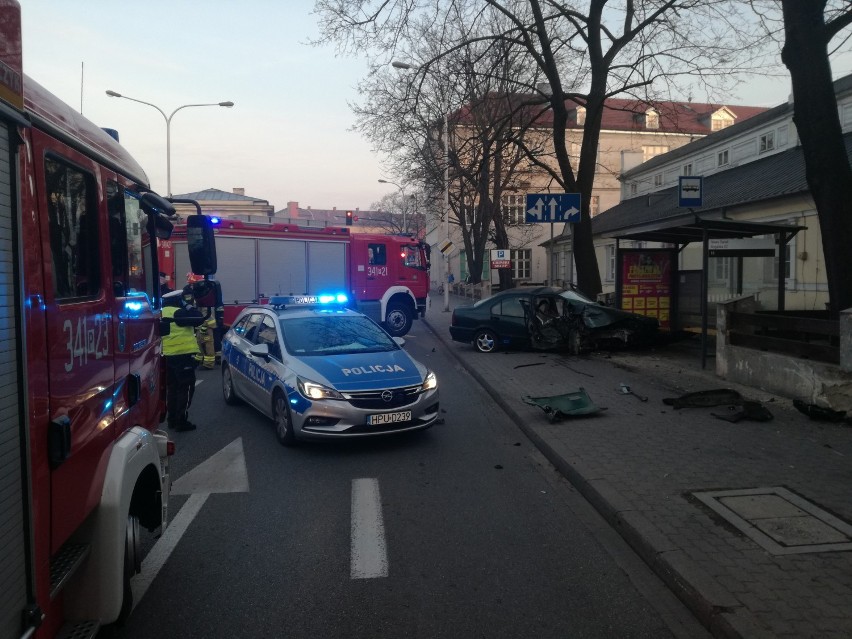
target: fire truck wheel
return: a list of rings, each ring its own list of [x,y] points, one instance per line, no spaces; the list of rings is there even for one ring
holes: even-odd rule
[[[411,310],[400,304],[390,304],[387,310],[385,321],[386,329],[391,336],[404,336],[410,331],[413,321]]]
[[[232,374],[228,365],[223,363],[222,366],[222,387],[225,403],[231,405],[239,404],[239,399],[236,395],[234,390]]]
[[[277,439],[284,446],[291,447],[296,444],[296,440],[291,416],[286,395],[280,390],[276,390],[273,395],[273,416]]]
[[[141,571],[140,530],[139,518],[135,515],[129,515],[127,520],[123,577],[123,593],[122,606],[115,624],[119,626],[123,626],[133,609],[133,596],[131,584],[131,578]]]

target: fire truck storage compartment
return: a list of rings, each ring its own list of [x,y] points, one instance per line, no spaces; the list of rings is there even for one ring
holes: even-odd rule
[[[277,239],[264,239],[229,237],[217,234],[216,247],[219,269],[215,276],[222,286],[223,301],[227,304],[245,304],[256,300],[259,295],[263,296],[345,291],[348,283],[347,272],[347,247],[344,241],[313,241]],[[175,246],[176,277],[181,277],[191,269],[185,244]]]
[[[345,290],[347,281],[346,245],[342,242],[263,239],[258,241],[258,270],[259,284],[258,291],[264,295],[314,294]]]
[[[17,341],[17,325],[20,314],[20,303],[16,272],[17,256],[15,245],[17,238],[17,225],[14,218],[16,209],[10,185],[16,183],[12,174],[13,156],[10,146],[10,125],[0,119],[0,230],[0,289],[3,293],[0,305],[0,458],[2,462],[0,476],[0,582],[4,584],[3,595],[0,599],[0,639],[21,637],[21,615],[27,604],[27,579],[25,511],[22,456],[23,414],[21,403],[21,350]]]

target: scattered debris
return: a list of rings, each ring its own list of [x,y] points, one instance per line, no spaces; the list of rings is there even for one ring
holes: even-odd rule
[[[685,394],[677,398],[665,398],[662,400],[664,404],[672,406],[676,409],[694,407],[711,407],[723,405],[741,405],[744,400],[742,396],[736,391],[731,389],[712,389],[714,390],[699,391]]]
[[[605,409],[594,405],[584,388],[580,387],[579,389],[561,395],[541,397],[525,396],[521,398],[525,403],[536,406],[542,409],[548,417],[551,423],[563,417],[583,416],[597,413]]]
[[[838,411],[800,400],[794,398],[793,403],[795,408],[813,420],[820,421],[837,423],[843,421],[846,417],[846,411]]]
[[[662,402],[676,409],[694,407],[711,407],[728,405],[732,412],[728,414],[710,413],[715,417],[734,423],[744,420],[765,422],[774,419],[773,415],[761,402],[746,399],[737,391],[730,389],[715,389],[711,390],[688,393],[678,398],[664,398]]]
[[[744,420],[764,422],[772,420],[774,417],[770,411],[759,402],[748,400],[744,400],[738,410],[734,411],[732,406],[731,408],[733,412],[727,415],[723,415],[715,413],[710,413],[715,417],[734,423]]]
[[[643,402],[648,402],[648,397],[640,395],[636,393],[625,383],[621,383],[620,388],[622,394],[632,395],[636,397]]]

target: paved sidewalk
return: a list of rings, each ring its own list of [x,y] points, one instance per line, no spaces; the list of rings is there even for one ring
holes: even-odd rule
[[[544,454],[598,510],[717,637],[852,637],[852,426],[813,421],[795,410],[790,399],[726,382],[714,375],[712,357],[702,371],[700,348],[670,347],[653,351],[576,356],[535,352],[500,352],[480,355],[470,345],[449,341],[451,313],[443,311],[443,297],[434,293],[425,321],[460,363],[475,377]],[[724,412],[726,407],[673,409],[661,399],[714,388],[731,388],[769,408],[775,418],[768,422],[744,421],[733,423],[712,416]],[[543,409],[524,403],[521,397],[558,395],[583,387],[602,412],[592,417],[576,417],[551,423]],[[619,392],[623,382],[648,401]],[[450,296],[450,307],[473,303],[465,298]]]

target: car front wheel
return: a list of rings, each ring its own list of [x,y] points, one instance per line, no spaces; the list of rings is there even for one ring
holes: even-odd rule
[[[497,346],[497,339],[495,333],[489,330],[481,330],[474,336],[473,345],[477,351],[483,353],[489,353],[494,351]]]
[[[291,447],[295,445],[296,441],[293,424],[286,396],[281,390],[276,390],[273,396],[273,417],[277,440],[284,446]]]
[[[229,366],[223,363],[222,368],[222,388],[225,402],[230,405],[234,405],[240,402],[239,401],[235,393],[233,379]]]

